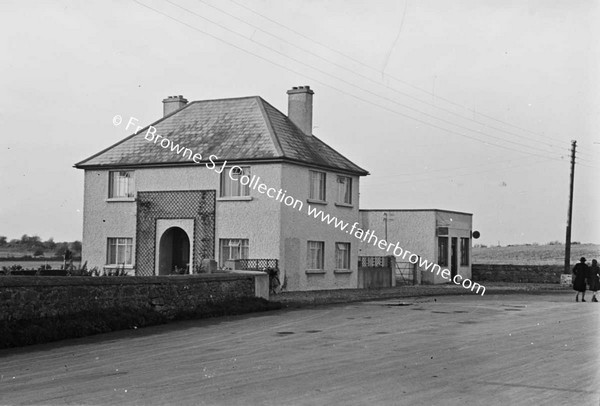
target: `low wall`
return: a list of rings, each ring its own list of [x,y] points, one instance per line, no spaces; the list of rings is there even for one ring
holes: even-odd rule
[[[267,275],[239,274],[210,274],[206,275],[194,275],[143,277],[128,276],[122,277],[111,277],[11,276],[0,276],[0,320],[29,319],[52,316],[65,316],[79,312],[93,312],[120,307],[151,308],[168,314],[173,314],[180,310],[192,309],[207,303],[213,304],[243,297],[265,296],[257,289]]]
[[[555,283],[559,284],[561,281],[561,275],[564,269],[563,265],[502,265],[480,264],[472,264],[472,280],[478,282],[510,282],[533,283]]]

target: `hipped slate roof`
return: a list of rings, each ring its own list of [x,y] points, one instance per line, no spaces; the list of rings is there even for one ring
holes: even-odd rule
[[[306,135],[286,116],[261,98],[256,96],[250,97],[192,102],[176,112],[161,119],[152,125],[157,129],[156,133],[179,145],[202,155],[204,162],[211,154],[217,156],[220,161],[288,161],[341,171],[359,175],[368,175],[367,171],[356,165],[316,137]],[[83,169],[121,167],[188,164],[194,164],[189,158],[189,154],[185,157],[144,139],[147,129],[143,129],[112,146],[76,164],[75,167]]]

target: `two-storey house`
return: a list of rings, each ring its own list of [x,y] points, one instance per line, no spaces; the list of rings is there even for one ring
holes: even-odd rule
[[[215,259],[223,268],[231,260],[249,258],[266,258],[279,260],[280,278],[285,290],[353,288],[357,286],[358,239],[306,214],[309,204],[352,225],[359,220],[359,178],[369,174],[312,134],[313,92],[307,85],[288,90],[288,115],[283,114],[260,97],[248,97],[188,102],[181,95],[164,99],[164,116],[149,127],[130,129],[135,133],[74,166],[85,171],[83,238],[83,259],[88,265],[109,268],[124,267],[133,275],[159,275],[199,272],[204,259]]]

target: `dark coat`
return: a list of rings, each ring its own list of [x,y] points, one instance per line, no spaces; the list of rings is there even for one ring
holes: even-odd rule
[[[589,269],[589,277],[588,281],[589,285],[589,289],[592,291],[596,291],[600,290],[600,268],[597,264],[596,266],[591,266]]]
[[[573,282],[573,289],[579,292],[586,292],[586,282],[589,277],[589,267],[585,263],[581,263],[576,264],[573,270],[574,279]]]

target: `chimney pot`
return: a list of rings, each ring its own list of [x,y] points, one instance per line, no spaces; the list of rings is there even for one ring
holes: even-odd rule
[[[163,99],[163,116],[166,116],[184,107],[189,101],[181,95],[177,96],[169,96],[165,99]]]
[[[287,91],[288,97],[288,117],[307,136],[312,136],[313,95],[314,93],[309,86],[296,86]]]

